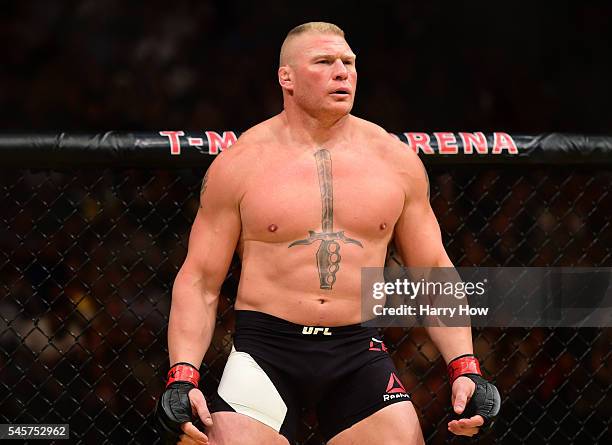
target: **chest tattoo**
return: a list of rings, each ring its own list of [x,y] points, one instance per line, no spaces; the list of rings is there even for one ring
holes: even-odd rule
[[[314,154],[316,162],[322,207],[322,229],[320,233],[313,230],[308,231],[308,238],[294,241],[288,245],[289,248],[299,245],[309,245],[317,241],[321,242],[316,254],[316,258],[320,282],[320,288],[330,290],[336,280],[336,274],[339,270],[341,261],[340,248],[340,241],[347,244],[354,244],[364,248],[360,241],[346,237],[343,230],[335,232],[333,228],[333,195],[332,166],[331,155],[329,151],[325,149],[321,149]]]

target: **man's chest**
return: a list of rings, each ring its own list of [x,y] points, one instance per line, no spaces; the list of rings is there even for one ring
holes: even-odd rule
[[[387,231],[392,229],[400,215],[404,204],[404,192],[400,181],[382,160],[332,155],[328,150],[322,150],[309,157],[265,163],[265,168],[260,165],[245,185],[246,190],[240,208],[243,227],[243,238],[266,241],[289,242],[302,237],[309,231],[328,233],[343,231],[348,235],[366,238],[383,236]]]

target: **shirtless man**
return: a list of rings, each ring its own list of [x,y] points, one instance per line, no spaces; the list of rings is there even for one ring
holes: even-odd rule
[[[244,133],[235,145],[218,156],[207,171],[202,186],[199,209],[191,231],[187,257],[174,282],[168,337],[171,368],[166,390],[158,406],[158,416],[165,428],[176,432],[181,444],[248,445],[294,443],[302,407],[316,406],[321,433],[329,445],[360,444],[420,444],[424,442],[416,411],[375,328],[361,327],[361,267],[384,267],[388,243],[393,239],[405,266],[453,266],[442,245],[440,230],[429,203],[427,174],[417,155],[377,125],[351,115],[357,79],[355,57],[338,26],[320,22],[301,25],[290,32],[282,45],[278,78],[283,93],[284,111]],[[456,434],[472,436],[498,410],[499,402],[486,396],[498,390],[479,376],[478,362],[472,355],[471,328],[435,327],[427,330],[447,363],[451,362],[452,400],[454,410],[460,414],[471,398],[483,414],[449,422],[449,430]],[[198,369],[209,346],[215,325],[219,292],[235,250],[242,259],[242,269],[236,302],[236,329],[233,346],[217,393],[208,407],[198,386]],[[204,422],[204,432],[191,423],[196,415]]]

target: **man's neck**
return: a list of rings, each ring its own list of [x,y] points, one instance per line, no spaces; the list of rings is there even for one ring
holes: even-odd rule
[[[287,126],[290,138],[300,145],[309,146],[320,146],[325,145],[337,139],[342,138],[349,123],[350,118],[350,114],[340,116],[318,117],[312,116],[302,111],[292,110],[287,108],[281,113],[281,117]]]

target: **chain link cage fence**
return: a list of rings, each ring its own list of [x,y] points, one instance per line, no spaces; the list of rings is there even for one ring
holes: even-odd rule
[[[173,280],[185,256],[188,235],[197,207],[203,169],[90,168],[82,169],[2,169],[0,277],[0,423],[69,423],[71,443],[154,444],[160,441],[153,414],[156,398],[162,393],[168,364],[166,333]],[[457,266],[612,266],[612,229],[610,221],[612,172],[608,164],[591,165],[429,165],[431,202],[440,223],[447,252]],[[497,384],[503,399],[500,416],[490,431],[479,438],[479,443],[574,444],[612,443],[610,427],[612,370],[611,331],[607,328],[481,328],[473,331],[475,352],[479,356],[485,376]],[[476,439],[454,438],[446,429],[450,407],[450,391],[442,358],[422,328],[388,328],[382,333],[403,381],[417,408],[427,444],[472,442]],[[207,396],[215,391],[232,344],[233,303],[240,268],[234,268],[222,290],[214,339],[202,365],[203,389]],[[305,408],[298,443],[321,445],[313,412]]]

